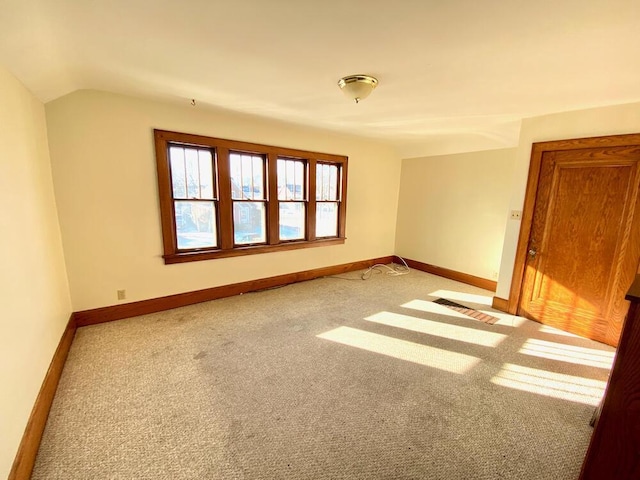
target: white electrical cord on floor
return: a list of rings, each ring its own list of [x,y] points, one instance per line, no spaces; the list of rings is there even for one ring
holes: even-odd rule
[[[409,273],[410,269],[407,264],[405,260],[401,257],[396,255],[396,257],[400,259],[404,265],[394,265],[393,268],[387,265],[383,264],[376,264],[372,266],[364,272],[361,276],[362,280],[368,279],[372,274],[374,270],[380,272],[381,267],[387,270],[385,273],[388,275],[395,276],[405,275]]]

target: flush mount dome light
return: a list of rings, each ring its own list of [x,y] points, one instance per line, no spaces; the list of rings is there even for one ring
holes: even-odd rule
[[[348,98],[355,100],[356,104],[361,100],[369,96],[369,95],[378,84],[378,80],[372,76],[366,75],[351,75],[342,78],[338,83],[338,85]]]

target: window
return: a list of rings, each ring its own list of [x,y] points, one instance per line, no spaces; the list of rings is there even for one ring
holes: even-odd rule
[[[305,200],[306,196],[305,185],[305,169],[306,165],[304,161],[291,159],[285,159],[279,158],[277,171],[279,212],[279,236],[280,240],[301,240],[305,238],[306,227],[306,213]]]
[[[212,156],[210,150],[175,145],[171,145],[169,149],[170,167],[172,174],[172,191],[173,195],[177,245],[178,249],[200,248],[211,248],[217,247],[216,209],[216,199],[214,195],[214,188],[215,182]]]
[[[316,173],[316,233],[317,237],[331,237],[337,235],[339,198],[338,197],[338,166],[324,163],[318,163]]]
[[[233,207],[234,245],[266,244],[266,207],[267,201],[265,185],[265,168],[266,162],[264,156],[237,152],[232,152],[229,156],[230,165],[231,195]]]
[[[165,264],[345,243],[347,170],[347,157],[165,131],[154,130]]]

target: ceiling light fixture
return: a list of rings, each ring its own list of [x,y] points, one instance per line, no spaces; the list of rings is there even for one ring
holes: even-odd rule
[[[338,85],[348,98],[354,99],[357,104],[363,99],[369,96],[369,95],[378,84],[378,80],[371,76],[358,74],[360,75],[352,75],[341,78]]]

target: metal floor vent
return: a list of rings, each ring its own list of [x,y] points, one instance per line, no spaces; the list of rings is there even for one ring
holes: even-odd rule
[[[443,298],[439,298],[433,301],[433,302],[447,307],[457,312],[461,313],[484,323],[492,325],[496,323],[499,319],[498,318],[460,304]]]

